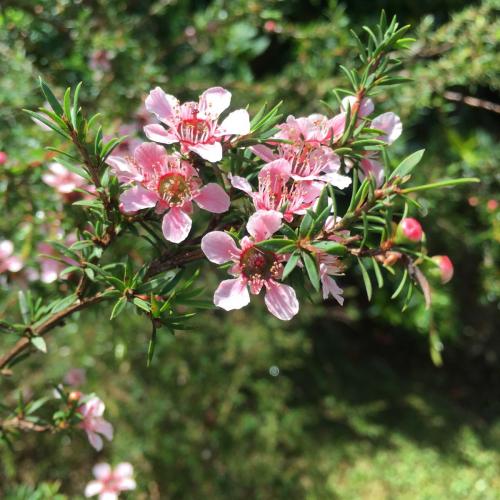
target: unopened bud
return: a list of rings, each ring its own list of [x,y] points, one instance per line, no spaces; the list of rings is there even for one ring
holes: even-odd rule
[[[395,243],[400,244],[417,243],[421,241],[423,236],[423,230],[421,225],[417,219],[411,218],[405,218],[400,221],[397,227],[396,232]]]
[[[431,258],[437,265],[439,269],[439,276],[443,285],[447,283],[452,279],[454,273],[454,269],[453,264],[449,257],[445,255],[438,255]]]
[[[68,397],[68,401],[73,402],[78,402],[80,399],[82,395],[83,394],[79,391],[74,391],[70,392]]]

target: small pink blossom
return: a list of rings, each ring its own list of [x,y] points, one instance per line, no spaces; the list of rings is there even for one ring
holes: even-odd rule
[[[72,368],[64,375],[64,382],[68,385],[76,387],[83,385],[86,381],[86,371],[81,368]]]
[[[231,182],[234,187],[244,191],[251,197],[257,210],[266,210],[282,212],[285,220],[289,222],[292,220],[295,214],[304,214],[306,210],[311,207],[320,195],[323,187],[323,183],[311,181],[294,182],[292,175],[292,168],[289,162],[283,159],[278,159],[272,161],[264,166],[259,173],[258,177],[259,187],[258,191],[254,192],[252,186],[245,178],[237,176],[231,176]]]
[[[322,252],[318,254],[320,278],[322,289],[323,299],[327,299],[330,295],[342,306],[344,302],[343,291],[332,277],[332,276],[342,274],[343,267],[338,257]]]
[[[88,483],[85,489],[85,496],[88,497],[99,495],[99,500],[116,500],[122,491],[134,490],[137,484],[133,478],[133,467],[130,463],[124,462],[119,464],[113,469],[106,463],[100,463],[95,465],[93,469],[93,474],[96,479]]]
[[[79,266],[78,262],[65,256],[61,256],[59,252],[49,243],[45,242],[38,243],[37,249],[40,254],[39,262],[41,270],[40,275],[40,280],[45,283],[52,283],[58,279],[60,274],[67,266],[73,266],[71,265]],[[77,237],[75,233],[71,233],[64,238],[62,242],[68,247],[77,241]],[[57,260],[50,257],[55,256],[60,257],[61,260]]]
[[[102,417],[105,409],[105,403],[97,397],[92,397],[77,409],[83,418],[79,425],[79,426],[86,431],[90,444],[99,452],[103,447],[103,441],[101,435],[105,437],[110,441],[113,439],[113,426]]]
[[[279,125],[280,130],[273,139],[284,140],[288,142],[274,142],[271,138],[269,145],[276,145],[277,150],[276,154],[270,147],[263,145],[253,146],[252,151],[263,160],[268,162],[278,159],[285,159],[291,164],[291,177],[296,180],[327,182],[341,189],[348,187],[351,182],[350,178],[339,174],[340,166],[340,159],[329,146],[333,134],[332,123],[325,115],[315,114],[306,117],[296,118],[290,115],[284,124]]]
[[[162,227],[163,233],[166,239],[174,243],[179,243],[186,239],[190,231],[192,223],[190,216],[192,209],[192,201],[196,202],[199,207],[213,213],[222,213],[228,211],[230,204],[230,198],[221,186],[215,183],[210,183],[204,186],[195,168],[189,163],[178,156],[168,155],[163,147],[153,143],[144,143],[135,149],[134,158],[109,157],[107,161],[120,181],[135,185],[121,194],[120,200],[122,205],[121,209],[126,213],[154,207],[158,213],[166,213],[163,218]]]
[[[0,165],[4,165],[7,161],[8,159],[8,155],[4,151],[0,151]]]
[[[193,152],[210,162],[216,162],[222,159],[222,143],[225,138],[232,135],[244,135],[250,133],[250,124],[248,112],[242,108],[232,112],[218,125],[218,119],[221,113],[230,106],[231,93],[221,87],[215,87],[207,89],[200,97],[199,102],[187,102],[181,105],[175,97],[166,93],[157,86],[149,95],[146,100],[146,108],[156,116],[168,129],[158,124],[144,126],[144,130],[146,135],[150,140],[165,144],[180,143],[182,153]]]
[[[432,260],[439,266],[440,276],[442,284],[448,283],[452,278],[454,274],[454,268],[453,264],[451,260],[447,255],[442,255],[432,256]]]
[[[215,305],[227,311],[242,308],[250,303],[249,289],[252,294],[258,294],[264,286],[266,291],[265,303],[270,313],[282,320],[289,320],[298,313],[299,305],[295,292],[292,287],[278,282],[281,278],[283,268],[282,263],[286,257],[260,248],[254,244],[268,238],[279,229],[282,223],[282,214],[275,211],[258,211],[249,218],[246,228],[251,237],[245,237],[240,241],[241,248],[237,247],[231,236],[221,231],[213,231],[204,236],[201,243],[202,250],[210,261],[220,265],[230,261],[234,263],[229,272],[236,278],[221,282],[214,295],[214,301]]]
[[[6,271],[13,272],[17,272],[21,270],[23,266],[23,262],[21,258],[14,255],[14,247],[13,243],[9,240],[0,240],[0,274]]]
[[[421,225],[419,221],[413,218],[408,217],[401,220],[397,228],[396,240],[398,244],[399,243],[412,242],[417,243],[421,241],[424,233]]]
[[[69,170],[61,164],[55,162],[48,165],[49,172],[47,172],[42,175],[42,179],[48,186],[52,187],[68,201],[73,201],[73,198],[81,196],[81,193],[75,192],[76,189],[82,189],[91,192],[95,190],[94,186],[89,185],[85,178]]]

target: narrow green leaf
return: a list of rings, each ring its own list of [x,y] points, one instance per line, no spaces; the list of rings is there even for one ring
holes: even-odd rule
[[[43,80],[40,76],[39,79],[39,83],[42,91],[47,101],[55,113],[62,117],[64,112],[62,107],[50,88]]]
[[[302,251],[302,261],[303,261],[310,281],[316,291],[319,291],[320,287],[320,279],[319,275],[318,268],[315,258],[308,253]]]
[[[115,304],[113,308],[110,316],[110,320],[112,320],[118,316],[123,310],[127,302],[127,298],[123,296],[119,298],[119,299]]]
[[[372,261],[375,275],[377,280],[378,287],[382,289],[384,282],[383,277],[381,272],[380,267],[377,261],[374,257],[372,257]]]
[[[300,258],[300,252],[298,251],[294,251],[296,252],[292,253],[284,268],[283,272],[282,277],[283,280],[287,278],[297,265]]]
[[[390,176],[390,179],[397,177],[401,178],[406,176],[410,174],[414,168],[421,160],[426,149],[422,149],[415,152],[404,159],[395,169]]]
[[[364,283],[366,290],[367,296],[369,301],[371,301],[372,293],[372,284],[368,273],[361,259],[358,257],[357,259],[360,267]]]
[[[403,276],[399,284],[399,285],[391,297],[391,299],[394,299],[400,294],[404,287],[407,279],[408,277],[408,271],[409,270],[405,269],[403,275]]]

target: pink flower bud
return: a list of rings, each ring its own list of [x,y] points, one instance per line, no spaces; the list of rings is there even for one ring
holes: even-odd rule
[[[454,269],[453,264],[449,257],[445,255],[432,256],[432,260],[438,265],[440,273],[440,277],[442,284],[448,283],[452,278],[454,273]]]
[[[4,165],[7,162],[8,156],[4,151],[0,151],[0,165]]]
[[[403,243],[417,243],[421,241],[423,236],[423,230],[421,225],[417,219],[411,218],[403,218],[400,222],[397,228],[395,242],[400,244]]]

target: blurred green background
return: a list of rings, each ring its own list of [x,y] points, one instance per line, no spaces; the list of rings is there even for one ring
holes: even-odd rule
[[[426,0],[279,1],[93,0],[1,0],[0,9],[0,147],[10,158],[0,173],[0,236],[11,239],[27,261],[35,262],[37,242],[44,238],[49,221],[71,231],[73,215],[39,179],[50,159],[42,147],[58,143],[19,110],[44,105],[36,84],[40,74],[58,91],[83,80],[82,101],[86,111],[101,111],[107,134],[139,130],[144,118],[139,105],[155,84],[181,98],[194,98],[208,86],[223,85],[233,92],[233,108],[248,105],[252,114],[264,103],[283,101],[284,112],[302,116],[314,111],[327,112],[319,100],[335,105],[334,86],[346,86],[338,65],[354,66],[357,48],[348,30],[376,23],[381,8],[410,24],[416,41],[404,62],[404,73],[415,81],[376,97],[378,111],[393,110],[401,116],[406,130],[393,148],[397,157],[425,147],[427,151],[416,175],[416,182],[476,175],[483,183],[450,190],[424,192],[420,200],[430,215],[420,214],[432,254],[449,254],[455,264],[455,279],[435,292],[433,321],[418,296],[403,315],[390,289],[378,290],[371,304],[367,302],[360,277],[351,273],[339,280],[347,298],[343,309],[334,303],[304,302],[299,318],[285,324],[271,318],[257,300],[245,312],[208,311],[196,317],[192,331],[172,336],[163,331],[152,368],[145,368],[149,328],[146,321],[130,312],[111,324],[107,307],[86,313],[50,335],[49,355],[36,354],[20,365],[13,377],[0,380],[0,400],[9,404],[19,384],[27,396],[48,394],[71,367],[85,368],[88,379],[80,390],[97,393],[107,404],[106,416],[115,426],[116,437],[99,455],[89,446],[83,433],[48,435],[25,434],[10,447],[0,443],[0,497],[12,500],[80,497],[96,461],[130,461],[135,467],[138,489],[127,497],[143,499],[286,499],[400,499],[500,498],[500,377],[499,248],[500,232],[498,146],[500,5],[498,1]],[[442,339],[444,366],[434,367],[429,355],[429,328]],[[16,283],[5,287],[0,290],[0,316],[14,308]],[[65,294],[66,284],[33,287],[39,294]],[[128,252],[139,261],[149,256],[126,241],[116,252]],[[212,268],[206,280],[208,298],[217,280]]]

